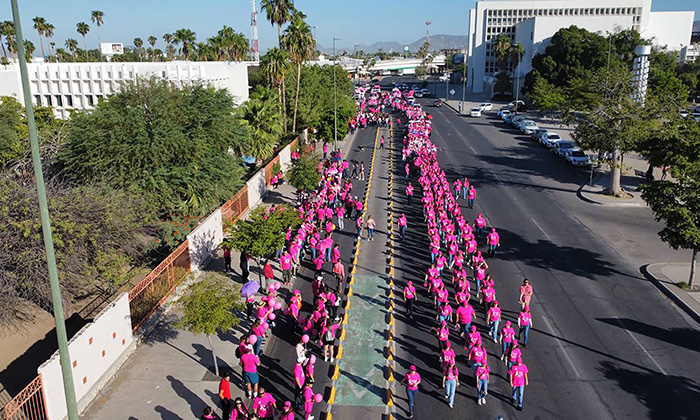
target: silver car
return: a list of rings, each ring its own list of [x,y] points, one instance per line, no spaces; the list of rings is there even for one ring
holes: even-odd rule
[[[524,134],[531,134],[534,130],[538,129],[538,127],[534,121],[530,120],[524,120],[520,122],[519,126],[519,130]]]
[[[574,166],[587,166],[590,162],[589,157],[584,153],[582,149],[578,148],[575,148],[567,153],[566,158],[567,162]]]
[[[542,144],[549,148],[553,148],[554,144],[562,140],[560,136],[556,133],[552,132],[548,132],[542,136],[540,140],[541,140]]]

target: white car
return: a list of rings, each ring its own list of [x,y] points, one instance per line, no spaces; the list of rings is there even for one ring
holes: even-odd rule
[[[542,135],[540,139],[543,145],[544,145],[549,148],[553,147],[556,142],[562,141],[561,137],[556,133],[552,132],[547,132],[546,135]]]
[[[578,147],[575,142],[569,141],[558,141],[553,145],[552,150],[557,156],[561,157],[565,157],[567,153]]]
[[[511,113],[511,111],[506,109],[504,111],[503,109],[498,112],[498,114],[499,118],[504,119],[505,116]]]
[[[415,97],[418,98],[422,98],[424,95],[422,91],[415,91],[414,94]]]
[[[524,134],[531,134],[534,130],[538,129],[538,127],[534,121],[530,120],[524,120],[520,122],[518,127],[520,131]]]
[[[470,109],[470,117],[481,117],[482,113],[482,111],[480,107],[475,107]]]
[[[584,153],[582,149],[578,148],[575,148],[567,153],[566,158],[567,162],[574,166],[584,166],[588,165],[590,161],[588,156]]]
[[[490,103],[481,103],[479,106],[479,108],[483,111],[490,111],[493,109],[493,105]]]
[[[439,80],[442,81],[447,81],[449,79],[449,75],[448,74],[444,74],[440,76],[439,75]]]

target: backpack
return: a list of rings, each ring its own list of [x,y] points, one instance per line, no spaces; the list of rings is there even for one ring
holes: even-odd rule
[[[324,338],[324,340],[327,341],[333,341],[335,338],[333,334],[330,329],[325,333]]]

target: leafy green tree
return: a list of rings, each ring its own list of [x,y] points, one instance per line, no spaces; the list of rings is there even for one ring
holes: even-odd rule
[[[190,286],[188,292],[180,300],[180,305],[183,311],[183,316],[175,324],[176,328],[186,330],[194,334],[203,334],[207,337],[213,356],[215,374],[219,377],[218,359],[211,338],[214,334],[227,332],[240,324],[240,320],[234,312],[243,310],[244,306],[238,289],[226,276],[213,272],[204,272],[201,279]]]
[[[528,96],[536,108],[544,112],[553,112],[561,110],[565,108],[567,104],[567,98],[564,92],[560,88],[556,87],[542,77],[540,77],[538,72],[534,71],[530,73],[535,75],[533,85]]]
[[[243,103],[238,109],[238,114],[243,124],[249,128],[251,134],[249,142],[242,144],[240,151],[246,155],[255,157],[259,162],[271,156],[274,152],[275,147],[279,142],[282,132],[281,118],[282,114],[276,94],[270,88],[259,86],[251,93],[249,100]]]
[[[236,108],[230,95],[226,90],[196,85],[174,90],[167,82],[154,77],[126,83],[107,101],[102,101],[90,112],[75,112],[68,133],[68,141],[60,155],[60,161],[69,177],[79,181],[100,180],[116,188],[134,189],[145,195],[164,213],[179,211],[195,216],[206,214],[231,197],[240,187],[242,170],[239,158],[228,151],[238,149],[249,140],[249,133],[235,114]]]
[[[291,69],[291,65],[286,51],[275,47],[273,47],[267,51],[267,53],[261,57],[260,64],[260,69],[266,80],[273,88],[277,90],[279,96],[280,104],[282,97],[282,83],[287,74]],[[285,112],[283,114],[283,121],[286,117]],[[286,125],[285,120],[282,125]],[[250,86],[254,86],[252,82]]]
[[[173,35],[173,43],[176,45],[181,45],[181,51],[183,56],[185,60],[189,60],[190,54],[196,41],[196,33],[189,29],[182,28],[175,31]]]
[[[1,26],[2,26],[2,32],[5,37],[6,43],[10,56],[17,53],[15,34],[14,21],[4,21]]]
[[[293,63],[297,68],[295,97],[292,132],[296,134],[298,105],[301,77],[301,68],[303,63],[312,58],[316,47],[316,42],[312,34],[310,26],[304,21],[305,16],[299,12],[295,12],[292,17],[291,21],[282,38],[282,44],[288,52]]]
[[[298,213],[293,207],[277,206],[270,208],[260,206],[255,208],[247,219],[240,220],[227,224],[226,231],[226,236],[223,241],[222,245],[234,250],[245,253],[254,259],[260,268],[259,273],[259,280],[262,271],[263,261],[273,256],[276,251],[284,246],[286,229],[297,229],[301,222]]]
[[[299,191],[308,190],[314,190],[318,185],[321,180],[321,176],[318,170],[318,159],[315,155],[303,154],[292,166],[287,176],[289,183]]]

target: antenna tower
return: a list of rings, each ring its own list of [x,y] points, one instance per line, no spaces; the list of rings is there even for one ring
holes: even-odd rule
[[[251,0],[251,27],[252,31],[251,44],[251,50],[254,56],[254,61],[258,63],[260,59],[259,48],[259,43],[257,25],[257,16],[256,3],[255,5],[256,0]]]

